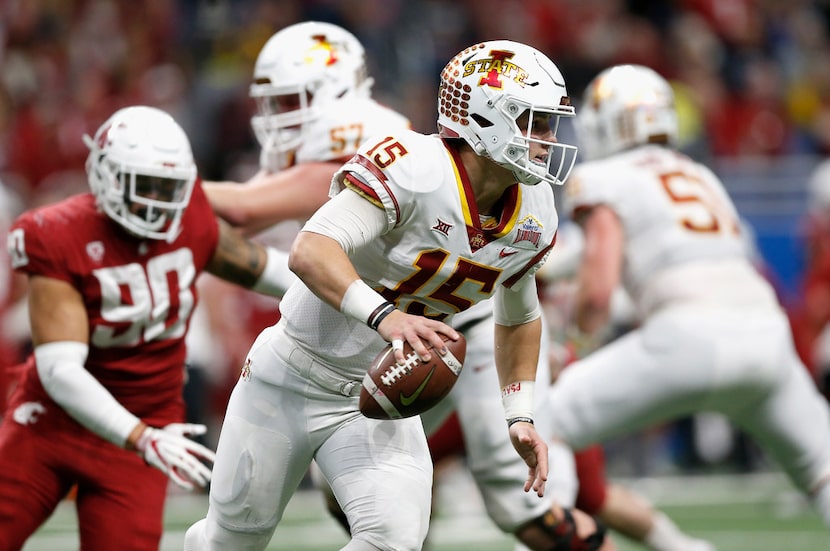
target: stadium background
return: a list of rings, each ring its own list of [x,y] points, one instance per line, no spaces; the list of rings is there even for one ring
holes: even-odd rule
[[[128,104],[149,104],[168,110],[188,131],[204,179],[245,179],[256,168],[258,148],[248,122],[254,107],[247,94],[255,56],[270,34],[301,19],[338,23],[353,32],[366,48],[376,98],[410,116],[417,131],[430,132],[435,128],[436,77],[445,63],[459,50],[478,40],[510,37],[544,50],[561,68],[572,96],[577,103],[585,84],[602,68],[623,61],[651,66],[670,79],[677,95],[682,125],[682,149],[713,166],[735,198],[739,210],[754,231],[760,258],[788,308],[798,310],[805,257],[804,221],[812,200],[807,185],[811,173],[830,151],[830,2],[823,0],[675,0],[660,2],[633,0],[5,0],[0,3],[0,180],[20,197],[15,209],[28,208],[87,188],[83,165],[87,152],[79,136],[93,132],[115,109]],[[695,447],[696,430],[708,422],[704,417],[608,444],[611,473],[623,476],[766,471],[770,465],[736,435],[706,458]]]

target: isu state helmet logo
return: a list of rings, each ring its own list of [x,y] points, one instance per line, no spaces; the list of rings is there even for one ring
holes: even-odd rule
[[[337,63],[339,59],[336,54],[336,48],[327,40],[326,35],[313,35],[312,38],[317,42],[308,51],[305,57],[305,62],[309,64],[314,64],[321,61],[326,67]]]
[[[515,55],[514,52],[503,50],[491,50],[489,53],[490,57],[486,58],[473,60],[464,65],[463,77],[469,76],[476,72],[485,74],[479,80],[478,85],[501,89],[504,83],[503,78],[511,79],[524,88],[525,82],[529,75],[527,71],[509,60]]]

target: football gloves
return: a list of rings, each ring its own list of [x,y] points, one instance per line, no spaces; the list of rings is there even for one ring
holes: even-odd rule
[[[161,429],[147,427],[136,442],[136,449],[147,464],[160,470],[179,486],[191,491],[195,484],[204,488],[211,479],[211,469],[201,460],[206,460],[212,464],[215,458],[214,452],[187,437],[202,435],[207,431],[205,425],[184,423],[172,423]]]

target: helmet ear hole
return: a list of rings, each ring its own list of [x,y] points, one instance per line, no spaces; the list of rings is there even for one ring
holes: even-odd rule
[[[488,119],[478,114],[475,113],[470,116],[481,128],[487,128],[491,127],[495,124]]]

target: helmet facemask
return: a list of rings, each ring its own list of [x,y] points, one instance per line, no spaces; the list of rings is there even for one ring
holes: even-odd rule
[[[314,106],[311,93],[306,89],[301,89],[294,86],[286,87],[280,87],[261,83],[257,88],[257,93],[263,95],[252,95],[256,102],[258,114],[252,118],[252,125],[261,147],[282,153],[295,152],[304,142],[309,128],[319,117],[319,110]]]
[[[506,132],[504,140],[498,140],[505,145],[501,146],[489,134],[486,128],[481,128],[479,135],[484,138],[484,143],[491,142],[493,146],[485,149],[486,154],[500,165],[510,170],[520,183],[528,185],[535,185],[543,181],[559,185],[563,184],[575,163],[577,150],[575,146],[556,142],[556,135],[559,126],[561,111],[544,107],[532,105],[520,99],[509,96],[503,96],[494,102],[494,109],[502,113],[506,120],[512,120],[512,129]],[[473,115],[473,119],[481,127],[483,120],[480,116]]]

